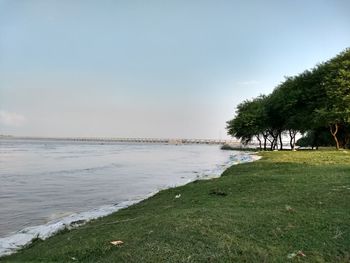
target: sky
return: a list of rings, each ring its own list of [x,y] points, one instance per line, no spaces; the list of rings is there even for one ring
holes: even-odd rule
[[[0,133],[19,136],[69,137],[127,137],[227,139],[226,121],[233,118],[237,104],[246,99],[269,93],[288,76],[297,74],[335,56],[350,45],[350,0],[230,0],[198,0],[100,1],[42,0],[0,0]]]

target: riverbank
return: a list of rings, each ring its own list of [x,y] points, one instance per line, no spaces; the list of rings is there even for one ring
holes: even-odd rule
[[[35,152],[35,156],[40,156],[40,152],[45,151],[46,162],[42,164],[41,159],[37,161],[37,167],[46,167],[41,171],[31,169],[34,162],[28,162],[19,169],[11,169],[11,162],[7,162],[8,170],[6,174],[0,173],[0,183],[4,189],[1,194],[0,219],[0,256],[8,255],[25,246],[30,244],[32,240],[38,238],[43,240],[65,229],[71,229],[82,225],[91,220],[108,215],[153,196],[161,190],[180,186],[199,179],[208,179],[219,177],[223,171],[232,165],[240,163],[254,161],[257,156],[241,151],[222,151],[216,146],[197,145],[193,146],[171,146],[167,145],[151,146],[141,146],[125,145],[121,148],[117,145],[110,145],[109,149],[104,146],[93,146],[86,144],[75,147],[63,144],[56,145],[51,143],[50,148],[62,152],[60,156],[47,150],[45,145],[43,150],[42,142],[30,147],[21,144],[12,144],[6,145],[10,153],[13,148],[27,152],[32,152],[38,148],[42,151]],[[87,156],[78,153],[82,150],[86,151],[88,147],[90,160],[89,165],[80,163],[78,157],[86,160]],[[36,190],[25,188],[35,183]],[[27,193],[27,199],[23,200],[23,193]],[[58,170],[54,167],[64,167],[64,170]],[[147,153],[152,153],[152,158],[148,158]],[[67,161],[62,163],[62,155]],[[16,163],[16,158],[12,159],[12,164]],[[21,225],[26,227],[18,228],[14,228]],[[50,164],[50,157],[54,160]],[[25,183],[15,184],[19,181]],[[75,188],[70,186],[75,183]],[[74,158],[69,157],[73,154]],[[15,175],[19,173],[20,177]]]
[[[336,151],[311,151],[289,152],[262,152],[263,159],[256,162],[233,166],[225,171],[222,177],[211,180],[197,181],[183,186],[162,191],[149,199],[106,217],[96,220],[76,229],[63,232],[44,241],[38,240],[27,248],[11,256],[0,259],[3,262],[233,262],[284,262],[290,259],[308,262],[349,262],[350,255],[350,152]],[[114,240],[122,240],[123,244],[117,246],[110,244]]]

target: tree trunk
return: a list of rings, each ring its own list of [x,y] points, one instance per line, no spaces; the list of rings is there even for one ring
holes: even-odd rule
[[[268,150],[267,149],[267,143],[268,137],[268,133],[262,133],[264,140],[264,151]]]
[[[278,150],[278,134],[275,138],[274,136],[274,145],[273,150]]]
[[[270,134],[272,138],[271,145],[271,150],[275,150],[276,148],[277,146],[278,148],[278,133],[275,133],[275,131],[269,131]]]
[[[259,142],[259,148],[261,152],[262,149],[262,143],[259,135],[256,135],[256,137]]]
[[[290,129],[289,131],[290,139],[290,146],[292,151],[296,150],[295,149],[295,140],[296,134],[297,132],[293,130]]]
[[[334,125],[334,130],[331,123],[330,127],[330,131],[336,143],[336,149],[339,150],[339,142],[337,137],[337,133],[339,128],[339,126],[336,122]]]
[[[270,149],[273,150],[274,150],[275,144],[275,139],[273,136],[271,143]]]
[[[264,135],[264,151],[268,150],[266,149],[267,143],[267,139]]]
[[[282,132],[279,133],[280,146],[280,150],[283,150],[282,135]]]
[[[295,132],[293,140],[293,151],[295,151],[296,137],[296,132]]]

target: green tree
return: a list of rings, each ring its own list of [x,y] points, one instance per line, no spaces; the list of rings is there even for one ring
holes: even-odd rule
[[[328,125],[330,132],[334,139],[337,149],[348,146],[350,138],[349,132],[350,116],[350,49],[348,49],[324,65],[325,72],[322,84],[325,90],[325,102],[321,107],[317,108],[318,120],[325,125]]]
[[[266,117],[264,109],[264,104],[265,96],[261,96],[251,101],[247,100],[237,106],[235,118],[227,122],[227,126],[228,134],[241,140],[242,144],[247,144],[253,140],[255,137],[259,142],[260,149],[262,149],[262,138],[264,138],[264,147],[266,150],[266,133],[264,133],[265,129]]]
[[[325,135],[325,128],[329,129],[330,133],[333,138],[337,149],[341,148],[350,147],[350,48],[346,50],[327,62],[319,64],[312,69],[293,77],[287,77],[284,82],[277,86],[271,94],[267,96],[261,96],[250,101],[245,101],[237,107],[236,117],[227,123],[228,134],[241,139],[243,143],[249,143],[255,136],[259,142],[261,148],[261,138],[264,138],[264,149],[266,149],[266,141],[269,140],[271,144],[271,149],[275,149],[279,143],[281,150],[283,146],[282,139],[282,134],[289,134],[291,149],[294,149],[296,134],[299,132],[306,135],[304,142],[310,143],[316,147],[322,144],[329,144]]]

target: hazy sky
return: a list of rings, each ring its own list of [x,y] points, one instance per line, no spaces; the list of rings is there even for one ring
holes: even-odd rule
[[[350,1],[328,0],[260,0],[222,1],[218,0],[154,1],[70,1],[0,0],[0,134],[47,136],[81,136],[226,138],[225,122],[233,116],[236,105],[243,100],[269,92],[288,75],[294,75],[320,62],[328,59],[350,46]]]

